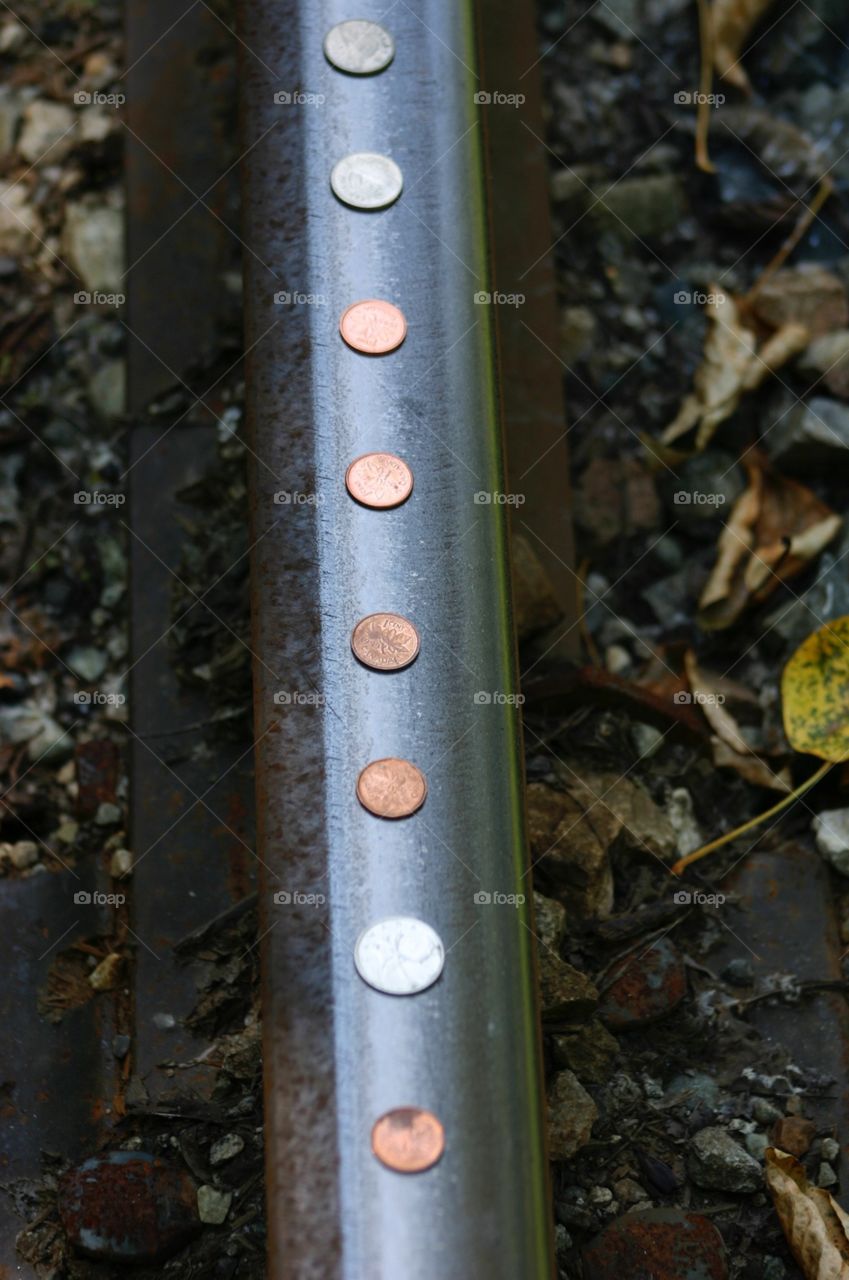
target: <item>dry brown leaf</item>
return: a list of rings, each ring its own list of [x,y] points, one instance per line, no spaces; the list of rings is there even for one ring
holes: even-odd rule
[[[849,1280],[849,1216],[825,1189],[811,1186],[801,1163],[786,1152],[771,1147],[765,1152],[766,1181],[788,1245],[806,1280]]]
[[[748,94],[751,90],[749,79],[740,61],[744,43],[756,24],[771,4],[772,0],[715,0],[712,6],[714,63],[717,74],[723,79]]]
[[[759,756],[738,753],[717,735],[711,737],[712,756],[714,765],[718,768],[732,768],[743,778],[754,785],[775,790],[783,794],[791,791],[792,783],[790,771],[786,765],[777,770],[773,768]]]
[[[793,480],[777,475],[756,458],[747,464],[749,485],[736,503],[719,538],[717,560],[699,600],[699,623],[706,630],[722,629],[732,624],[749,604],[762,602],[784,581],[789,580],[814,558],[839,531],[843,521],[806,487]]]

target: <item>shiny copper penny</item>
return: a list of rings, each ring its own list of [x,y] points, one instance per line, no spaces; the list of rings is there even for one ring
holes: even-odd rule
[[[388,509],[402,504],[411,494],[413,487],[413,475],[408,465],[395,455],[381,451],[363,455],[354,460],[347,469],[345,477],[346,487],[353,498],[364,505],[376,509]]]
[[[382,818],[397,819],[409,816],[421,807],[427,795],[427,784],[424,774],[411,762],[397,758],[386,758],[369,763],[360,773],[356,787],[357,796],[361,804],[374,815]]]
[[[365,617],[354,627],[351,642],[354,655],[365,665],[379,671],[392,671],[404,668],[416,658],[420,644],[419,635],[412,623],[399,615],[388,613],[376,613]]]
[[[417,1107],[402,1107],[391,1110],[377,1120],[372,1130],[372,1149],[376,1157],[387,1167],[400,1173],[415,1173],[424,1171],[438,1162],[444,1152],[445,1138],[443,1125],[433,1113]]]
[[[340,332],[345,342],[356,351],[371,355],[381,355],[396,349],[404,340],[407,328],[405,318],[400,309],[388,302],[376,299],[369,299],[351,304],[344,312],[340,320]]]

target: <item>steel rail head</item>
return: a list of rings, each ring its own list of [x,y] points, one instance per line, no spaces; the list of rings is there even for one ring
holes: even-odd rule
[[[263,980],[271,1277],[325,1280],[534,1279],[551,1275],[539,1060],[522,805],[522,781],[503,498],[504,484],[487,293],[486,243],[472,20],[468,3],[396,5],[387,16],[395,56],[367,76],[341,69],[324,49],[328,31],[346,15],[334,4],[254,0],[241,6],[246,282],[259,848],[263,863]],[[404,174],[404,191],[389,207],[364,212],[336,199],[329,178],[339,159],[360,151],[389,155]],[[358,502],[345,484],[351,463],[373,452],[402,459],[415,481],[399,504]],[[351,304],[367,299],[392,304],[406,324],[379,308],[343,336],[338,323]],[[392,768],[375,771],[367,804],[359,782],[370,762]]]

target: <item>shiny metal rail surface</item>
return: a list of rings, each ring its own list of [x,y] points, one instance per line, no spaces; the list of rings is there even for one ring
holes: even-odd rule
[[[372,78],[348,77],[329,66],[321,49],[328,28],[353,15],[336,1],[244,0],[240,14],[244,124],[249,415],[252,423],[253,581],[259,849],[264,863],[263,922],[270,1276],[309,1280],[532,1280],[552,1274],[541,1119],[541,1082],[528,905],[496,900],[520,893],[525,859],[518,718],[514,704],[515,672],[503,506],[474,500],[505,489],[496,414],[489,311],[474,298],[488,287],[473,28],[469,4],[436,0],[392,7],[384,20],[397,44],[392,66]],[[443,975],[430,989],[409,997],[383,995],[362,982],[352,962],[355,940],[366,925],[392,914],[414,914],[438,930],[447,953]],[[381,1166],[370,1150],[371,1126],[390,1107],[429,1108],[445,1126],[446,1154],[427,1172],[404,1176]],[[411,760],[427,774],[428,800],[412,817],[387,823],[357,802],[355,780],[366,762],[389,755]],[[357,212],[335,199],[328,180],[335,162],[352,151],[382,151],[400,164],[406,186],[398,202],[381,212]],[[356,663],[350,633],[360,617],[383,609],[409,617],[421,634],[421,653],[405,670],[381,674]],[[410,500],[392,511],[370,511],[349,497],[343,479],[351,459],[377,449],[391,450],[412,466],[416,484]],[[371,359],[349,349],[338,335],[338,318],[349,303],[370,296],[396,303],[408,318],[407,340],[391,355]],[[354,16],[380,20],[380,7],[365,3]],[[275,294],[303,295],[303,301],[275,303]]]

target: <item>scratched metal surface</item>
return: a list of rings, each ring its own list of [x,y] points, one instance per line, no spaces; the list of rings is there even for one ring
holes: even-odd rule
[[[509,693],[515,681],[503,508],[474,503],[475,492],[504,490],[494,397],[489,316],[474,294],[487,288],[471,15],[466,5],[431,1],[394,7],[387,18],[398,47],[391,69],[369,80],[340,75],[324,61],[321,44],[328,26],[351,15],[339,0],[307,5],[254,0],[241,11],[246,213],[248,382],[253,438],[255,652],[259,838],[264,866],[266,1089],[271,1277],[430,1280],[543,1277],[551,1274],[530,934],[524,909],[475,903],[475,893],[518,892],[523,866],[519,725],[511,705],[475,702],[475,693]],[[351,959],[355,938],[364,925],[395,912],[418,914],[440,932],[448,952],[444,975],[431,990],[411,998],[385,997],[359,981]],[[370,1153],[370,1126],[387,1109],[405,1103],[432,1108],[445,1123],[448,1149],[437,1168],[410,1178],[385,1170]],[[383,823],[357,806],[356,774],[369,759],[394,754],[410,758],[427,771],[430,794],[422,811],[400,823]],[[341,155],[357,149],[386,151],[403,167],[406,189],[398,204],[378,214],[357,213],[336,202],[329,189],[329,171]],[[349,633],[360,616],[378,610],[399,611],[418,625],[423,643],[417,661],[404,672],[377,675],[355,663]],[[344,493],[343,472],[354,455],[379,447],[397,451],[413,467],[416,491],[404,507],[380,513],[358,507]],[[402,349],[379,360],[355,354],[338,337],[338,317],[349,301],[383,297],[402,307],[410,327]],[[272,891],[325,896],[324,905],[274,905]],[[284,308],[272,300],[276,291],[309,293],[320,300]],[[324,102],[275,104],[274,91],[324,96]],[[273,698],[282,689],[321,698],[280,706]],[[306,500],[274,505],[274,491],[302,494]],[[379,7],[365,3],[356,16],[379,17]]]

